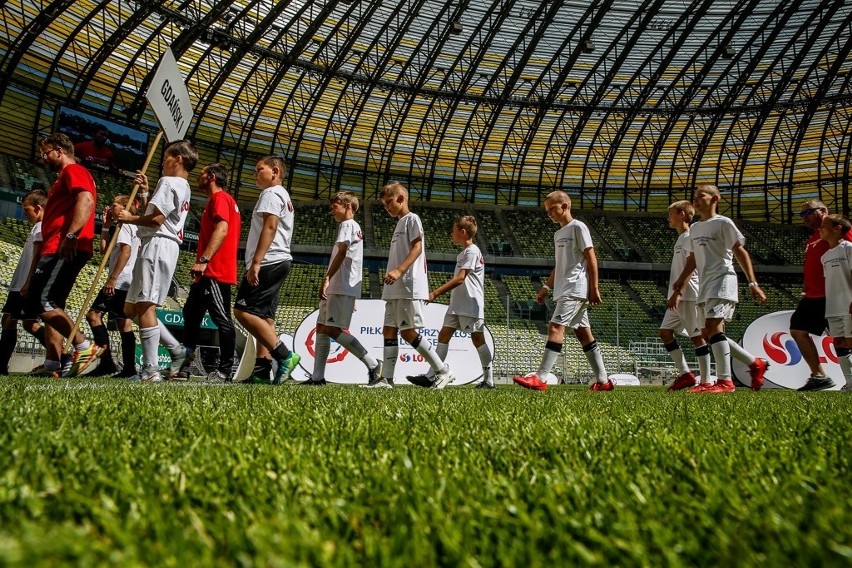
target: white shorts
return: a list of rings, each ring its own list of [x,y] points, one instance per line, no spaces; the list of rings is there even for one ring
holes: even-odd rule
[[[832,337],[844,337],[842,338],[852,337],[852,315],[847,314],[842,316],[832,316],[826,317],[828,322],[829,334]]]
[[[704,313],[704,319],[721,319],[729,323],[733,317],[737,303],[730,300],[716,298],[712,298],[703,303],[698,304],[698,310]]]
[[[423,300],[403,299],[386,300],[384,319],[384,326],[396,328],[400,330],[411,329],[419,329],[423,327]]]
[[[691,338],[700,336],[704,321],[704,315],[695,301],[680,301],[676,309],[667,309],[659,329],[673,330],[674,332]]]
[[[179,245],[176,241],[163,237],[152,237],[143,240],[133,271],[133,278],[127,296],[127,303],[149,302],[161,307],[167,296],[171,285],[179,254]]]
[[[463,315],[453,314],[446,312],[442,327],[448,327],[468,333],[483,332],[485,325],[484,319]]]
[[[588,301],[584,299],[568,298],[560,298],[556,304],[550,322],[572,329],[583,328],[589,328],[588,309]]]
[[[353,314],[355,310],[355,296],[349,296],[329,294],[328,299],[320,301],[319,310],[316,322],[323,325],[344,329],[348,329]]]

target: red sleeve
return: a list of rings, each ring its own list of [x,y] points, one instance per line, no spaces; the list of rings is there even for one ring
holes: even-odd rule
[[[80,191],[87,191],[96,196],[96,192],[93,178],[86,168],[78,165],[77,167],[67,167],[62,171],[66,178],[66,186],[72,194],[76,196]]]
[[[229,200],[223,198],[227,194],[219,193],[214,195],[210,203],[210,214],[214,221],[217,223],[221,221],[230,221],[230,207]]]

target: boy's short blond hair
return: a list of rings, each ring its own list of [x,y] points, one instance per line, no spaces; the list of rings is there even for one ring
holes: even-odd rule
[[[841,227],[841,239],[852,227],[852,223],[847,219],[843,216],[839,214],[831,214],[827,215],[825,219],[832,223],[833,227]]]
[[[122,194],[120,195],[116,195],[112,202],[117,203],[126,209],[130,212],[135,214],[136,210],[136,201],[130,204],[130,196]]]
[[[280,173],[280,177],[279,179],[283,181],[287,173],[287,169],[286,164],[283,158],[279,156],[275,155],[270,155],[259,158],[256,163],[262,163],[266,166],[273,168],[278,168]]]
[[[571,207],[571,198],[565,191],[561,190],[556,190],[551,192],[546,196],[545,201],[552,201],[555,203],[567,203],[569,210]]]
[[[691,202],[687,200],[681,200],[672,203],[668,208],[669,211],[673,210],[686,213],[690,219],[695,216],[695,209]]]
[[[352,191],[339,191],[329,198],[330,203],[336,202],[345,206],[347,205],[351,207],[353,214],[359,209],[359,201],[356,193]]]
[[[397,181],[391,181],[382,187],[379,194],[379,198],[382,199],[387,196],[394,195],[398,193],[403,195],[407,201],[408,197],[408,191],[406,187],[401,183]]]
[[[475,217],[468,215],[458,217],[453,224],[460,229],[463,229],[472,240],[477,233],[478,227]]]
[[[41,206],[43,209],[47,200],[47,195],[43,190],[39,189],[34,189],[29,192],[21,198],[21,206],[24,207],[28,205],[35,206]]]

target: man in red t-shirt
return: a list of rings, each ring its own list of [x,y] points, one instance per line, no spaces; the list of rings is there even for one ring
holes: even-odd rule
[[[26,298],[29,312],[37,315],[47,324],[45,373],[58,376],[75,376],[84,372],[97,358],[97,347],[76,331],[72,339],[75,349],[70,369],[60,369],[60,356],[62,337],[69,338],[74,324],[65,311],[66,302],[81,269],[92,257],[94,239],[96,192],[94,180],[86,168],[76,163],[73,144],[67,136],[56,133],[40,140],[37,147],[43,162],[59,175],[49,191],[42,222],[43,242],[34,275]]]
[[[100,127],[95,131],[92,140],[81,142],[74,145],[74,151],[76,156],[84,166],[105,171],[112,171],[116,168],[114,154],[112,150],[107,144],[109,133],[105,127]]]
[[[819,355],[810,334],[821,336],[827,327],[825,316],[826,303],[824,273],[821,257],[829,248],[829,244],[820,238],[820,227],[823,220],[829,213],[824,203],[818,200],[810,200],[803,204],[800,216],[807,227],[813,231],[806,243],[803,273],[803,288],[802,297],[791,317],[790,332],[812,373],[800,391],[810,391],[827,389],[834,386],[833,380],[826,375],[819,360]],[[848,233],[845,238],[852,241],[852,233]]]
[[[190,270],[193,281],[183,310],[184,318],[184,346],[194,354],[205,312],[209,312],[211,318],[218,328],[220,353],[218,368],[207,376],[209,382],[225,382],[230,380],[234,361],[235,333],[231,312],[231,287],[237,283],[237,257],[241,228],[241,218],[237,204],[227,191],[227,172],[221,164],[215,163],[202,168],[197,184],[207,195],[209,199],[202,214],[196,261]],[[192,355],[184,363],[176,378],[187,377],[187,369],[192,360]]]

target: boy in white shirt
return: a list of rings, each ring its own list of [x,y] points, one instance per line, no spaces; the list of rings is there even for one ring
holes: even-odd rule
[[[189,354],[156,316],[156,308],[163,304],[170,288],[179,255],[179,247],[183,240],[183,229],[190,204],[191,189],[187,177],[198,162],[197,151],[189,140],[180,140],[167,145],[163,155],[162,174],[142,216],[135,215],[125,208],[116,212],[116,220],[136,225],[141,244],[125,304],[125,315],[138,322],[143,354],[143,368],[138,376],[144,382],[159,382],[163,380],[159,370],[158,347],[160,342],[169,349],[172,357],[172,374],[177,372],[184,360]],[[148,196],[148,178],[140,172],[136,178],[142,198]]]
[[[353,218],[359,207],[357,195],[351,191],[340,191],[330,198],[331,214],[339,226],[328,269],[319,289],[320,306],[317,320],[314,369],[311,379],[301,384],[308,385],[326,385],[325,370],[330,349],[330,337],[361,360],[366,365],[368,372],[368,383],[375,381],[382,376],[382,363],[371,356],[359,341],[347,331],[354,311],[356,299],[360,298],[363,273],[363,234],[359,225]]]
[[[551,221],[560,225],[554,236],[556,265],[537,294],[536,302],[542,305],[547,294],[552,290],[556,305],[551,320],[548,325],[548,338],[538,371],[513,377],[514,382],[525,388],[543,391],[547,389],[546,379],[557,359],[563,347],[565,327],[572,328],[593,371],[594,381],[590,387],[590,391],[612,391],[615,385],[608,378],[600,349],[592,333],[588,318],[588,306],[602,304],[599,288],[597,261],[588,227],[571,215],[571,197],[564,191],[558,190],[551,193],[545,198],[544,207]]]
[[[0,375],[7,375],[9,371],[8,366],[17,343],[17,322],[21,319],[23,328],[37,339],[44,347],[45,343],[45,329],[35,318],[26,313],[24,300],[31,278],[37,263],[32,261],[38,257],[42,242],[41,222],[47,197],[42,190],[32,190],[21,199],[21,204],[24,215],[33,226],[24,244],[21,256],[11,279],[7,299],[2,310],[2,336],[0,336]]]
[[[391,388],[399,349],[398,334],[416,350],[429,364],[436,373],[436,380],[432,388],[442,389],[454,380],[454,374],[417,330],[423,326],[423,304],[429,297],[423,227],[420,218],[409,210],[408,191],[400,182],[392,182],[381,188],[379,196],[388,214],[398,219],[390,245],[387,271],[385,275],[382,297],[386,302],[383,331],[384,345],[383,375],[363,386],[370,388]]]
[[[698,304],[704,315],[703,335],[709,342],[716,366],[717,380],[715,384],[704,383],[692,388],[689,392],[724,393],[734,392],[729,354],[748,365],[752,390],[759,390],[763,384],[768,362],[752,355],[735,342],[728,339],[724,333],[724,323],[732,319],[738,299],[738,284],[732,261],[735,256],[749,282],[750,293],[760,304],[765,301],[766,295],[757,283],[750,256],[744,246],[745,239],[732,220],[716,213],[720,195],[719,189],[712,185],[702,185],[697,188],[693,200],[693,205],[700,215],[700,221],[689,227],[692,250],[681,274],[672,286],[672,293],[667,304],[670,309],[677,308],[685,283],[698,268],[700,286]]]
[[[710,348],[702,336],[701,330],[704,319],[703,313],[698,309],[697,300],[699,288],[698,272],[694,270],[681,290],[680,300],[676,309],[667,309],[658,333],[667,351],[677,367],[678,377],[669,387],[669,392],[695,387],[695,375],[691,372],[681,349],[674,337],[675,332],[689,337],[694,346],[700,370],[701,384],[709,382]],[[683,200],[671,204],[668,209],[669,226],[679,233],[676,241],[670,271],[668,297],[672,297],[673,291],[672,286],[681,273],[692,250],[689,229],[696,210],[689,201]]]
[[[821,258],[824,270],[826,290],[826,316],[829,326],[829,333],[834,339],[834,346],[846,383],[840,390],[849,391],[852,384],[852,244],[842,238],[852,227],[852,223],[840,215],[832,214],[825,217],[820,227],[820,237],[828,243],[830,248]]]
[[[101,350],[100,363],[91,374],[98,376],[116,373],[116,369],[110,349],[108,332],[103,320],[103,314],[108,313],[111,320],[115,322],[121,337],[123,369],[116,377],[131,378],[136,374],[135,365],[135,347],[136,343],[131,321],[125,317],[124,308],[140,243],[136,225],[124,223],[117,226],[118,236],[111,252],[108,264],[108,279],[96,298],[86,316],[95,342]],[[101,253],[105,252],[110,239],[110,228],[118,212],[124,209],[129,209],[131,213],[136,213],[135,205],[129,202],[129,195],[119,195],[114,198],[113,204],[104,211],[100,242]]]
[[[458,255],[454,276],[449,281],[429,293],[430,303],[450,290],[450,302],[438,337],[437,354],[442,360],[446,359],[449,348],[449,343],[455,331],[459,330],[470,334],[472,343],[476,348],[483,368],[483,379],[476,388],[493,389],[492,354],[485,341],[484,328],[484,258],[479,248],[473,243],[477,230],[477,222],[473,216],[461,216],[455,220],[452,233],[452,242],[464,250]],[[409,382],[422,386],[430,386],[436,376],[431,369],[428,374],[408,378]]]
[[[287,380],[302,358],[287,348],[276,333],[274,318],[277,308],[279,291],[291,268],[292,258],[290,247],[294,225],[294,208],[289,194],[282,184],[286,173],[286,165],[280,156],[267,156],[256,161],[255,178],[260,193],[252,213],[245,253],[246,270],[237,292],[234,308],[236,318],[258,342],[255,366],[251,376],[243,382],[247,384],[269,384],[273,358],[278,363],[272,384],[278,384]]]

